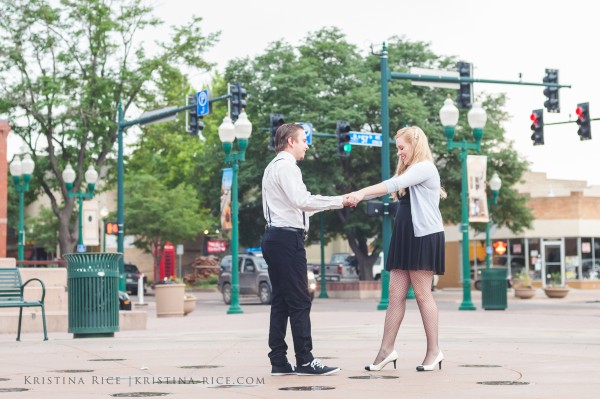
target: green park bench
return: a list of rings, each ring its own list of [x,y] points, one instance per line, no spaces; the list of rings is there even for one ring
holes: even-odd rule
[[[22,283],[20,272],[18,268],[0,268],[0,308],[7,308],[16,307],[20,308],[17,341],[20,341],[22,314],[24,307],[41,307],[44,332],[44,340],[48,340],[47,333],[44,304],[45,292],[45,285],[40,279],[36,278],[30,279],[23,284]],[[41,299],[37,301],[26,301],[24,298],[24,287],[32,281],[38,281],[42,288],[42,292]]]

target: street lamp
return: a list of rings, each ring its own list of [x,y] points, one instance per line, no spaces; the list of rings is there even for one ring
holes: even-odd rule
[[[492,218],[491,205],[496,205],[499,192],[502,182],[500,178],[496,172],[494,172],[489,182],[490,188],[493,196],[491,200],[488,197],[488,223],[486,223],[486,269],[490,269],[491,265],[491,258],[492,250],[490,242],[490,226],[492,222]]]
[[[103,247],[102,251],[106,253],[106,218],[108,217],[109,213],[109,212],[106,206],[103,206],[100,211],[100,216],[102,220],[103,243]]]
[[[83,215],[82,208],[83,202],[83,198],[93,198],[95,185],[98,179],[98,174],[91,164],[84,175],[88,186],[88,192],[71,192],[76,176],[75,172],[69,162],[62,174],[63,179],[65,182],[68,192],[68,198],[78,198],[79,214],[79,223],[77,252],[87,252],[83,243],[83,235],[82,231]]]
[[[239,161],[245,161],[245,153],[248,146],[248,140],[251,134],[252,128],[252,123],[248,120],[246,112],[243,109],[234,125],[229,115],[225,116],[222,123],[217,130],[226,156],[224,161],[232,166],[232,199],[231,203],[232,209],[232,241],[231,246],[232,250],[231,283],[231,302],[230,307],[226,313],[231,314],[244,313],[239,304],[239,287],[238,254],[239,250],[238,241],[238,179]],[[233,142],[237,137],[238,152],[232,152],[233,146]]]
[[[19,214],[18,237],[18,260],[20,261],[24,260],[25,231],[24,224],[24,193],[28,191],[30,179],[35,167],[35,163],[31,158],[30,154],[25,154],[22,161],[18,156],[10,163],[10,172],[13,178],[16,190],[19,194]]]
[[[459,142],[454,142],[453,139],[455,131],[455,127],[458,121],[459,111],[449,97],[445,102],[439,113],[440,119],[444,127],[444,131],[448,140],[447,147],[449,151],[458,147],[461,151],[460,155],[462,168],[461,201],[462,218],[461,229],[463,235],[462,242],[463,282],[463,300],[458,310],[474,310],[476,309],[471,299],[471,286],[469,258],[469,231],[468,208],[467,165],[467,155],[469,149],[473,149],[479,152],[481,148],[480,144],[483,134],[483,129],[487,119],[487,115],[479,103],[474,103],[471,109],[468,113],[468,122],[473,131],[472,133],[476,143],[467,143],[465,139]]]

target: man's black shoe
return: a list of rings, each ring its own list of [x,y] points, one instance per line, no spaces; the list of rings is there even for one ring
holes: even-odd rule
[[[273,376],[292,375],[296,375],[296,368],[289,363],[288,363],[284,366],[280,366],[272,365],[272,369],[271,374]]]
[[[329,375],[337,372],[341,369],[338,367],[330,367],[323,365],[319,359],[315,359],[308,364],[298,366],[296,370],[297,375]]]

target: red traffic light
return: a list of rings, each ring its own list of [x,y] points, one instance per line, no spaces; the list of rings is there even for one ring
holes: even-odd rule
[[[531,120],[536,127],[538,123],[538,118],[536,114],[537,113],[532,113],[530,117]]]

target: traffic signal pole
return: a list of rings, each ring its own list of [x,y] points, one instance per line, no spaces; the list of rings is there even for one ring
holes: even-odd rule
[[[192,104],[167,110],[163,112],[128,121],[124,120],[124,110],[121,102],[119,101],[117,113],[118,119],[118,125],[117,138],[118,144],[117,175],[117,223],[119,228],[117,236],[117,252],[124,254],[124,151],[123,138],[124,130],[129,127],[140,124],[145,124],[158,121],[175,115],[180,112],[190,110],[198,105]],[[119,282],[119,291],[126,291],[126,284],[124,270],[124,256],[121,256],[119,263],[120,263],[119,270],[120,275]],[[232,96],[228,94],[223,96],[209,99],[209,103],[228,99]]]
[[[570,88],[570,85],[562,85],[545,79],[544,83],[487,79],[476,79],[472,77],[466,77],[467,73],[462,73],[460,77],[403,73],[390,71],[388,67],[388,54],[387,47],[384,42],[380,54],[381,80],[381,109],[382,147],[386,149],[389,145],[389,114],[388,91],[390,79],[408,80],[420,82],[443,83],[453,83],[458,84],[462,92],[465,83],[481,83],[511,85],[542,86],[549,88]],[[468,262],[468,231],[469,225],[468,220],[464,218],[466,202],[463,197],[462,211],[463,215],[461,227],[463,234],[463,264]],[[458,310],[471,310],[472,306],[462,306],[470,304],[470,281],[468,268],[463,271],[463,289],[464,293],[463,304]],[[390,216],[384,212],[382,231],[382,235],[384,250],[384,259],[387,259],[387,251],[389,247],[390,233]],[[382,151],[382,180],[389,178],[390,170],[388,151]],[[389,281],[386,277],[386,273],[382,273],[382,299],[378,309],[383,308],[384,300],[390,294],[386,291]],[[461,148],[461,157],[466,159],[468,146],[466,145]],[[466,183],[465,170],[463,170],[462,188],[465,192]],[[384,201],[389,200],[384,196]],[[555,98],[558,99],[558,93]],[[384,202],[384,210],[386,205]]]

